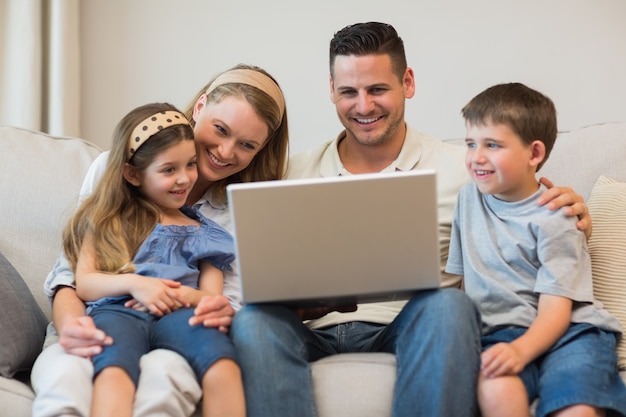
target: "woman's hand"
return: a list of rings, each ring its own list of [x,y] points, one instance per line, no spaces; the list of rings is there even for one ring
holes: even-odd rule
[[[192,326],[201,324],[206,327],[211,327],[216,328],[223,333],[227,333],[235,312],[227,298],[223,295],[212,295],[202,297],[196,308],[194,310],[194,316],[190,318],[189,323]]]
[[[105,334],[102,330],[97,329],[91,317],[87,316],[82,316],[66,320],[59,332],[59,343],[67,353],[87,358],[98,354],[102,352],[102,347],[112,345],[113,339]]]
[[[592,220],[587,206],[584,201],[583,197],[579,194],[575,193],[573,189],[569,187],[555,187],[549,179],[542,177],[540,182],[549,189],[541,195],[538,200],[539,205],[544,205],[551,210],[556,210],[560,208],[564,208],[564,213],[569,216],[578,216],[577,228],[585,233],[587,239],[591,236],[592,230]]]

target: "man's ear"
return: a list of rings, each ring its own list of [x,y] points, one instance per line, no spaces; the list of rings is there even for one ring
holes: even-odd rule
[[[405,91],[405,98],[408,99],[412,98],[415,94],[415,76],[412,68],[408,67],[407,68],[403,77],[403,84]]]
[[[329,77],[330,94],[330,98],[332,103],[336,103],[335,99],[334,90],[334,82],[331,74]]]
[[[546,155],[546,151],[545,144],[539,140],[534,140],[530,146],[531,154],[529,162],[530,165],[536,167],[541,164],[544,159]]]
[[[126,181],[130,183],[132,185],[139,187],[141,184],[138,173],[138,170],[130,165],[129,163],[125,163],[123,171],[123,175]]]

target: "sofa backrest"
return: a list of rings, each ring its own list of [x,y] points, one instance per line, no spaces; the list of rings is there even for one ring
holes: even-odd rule
[[[589,199],[593,185],[600,175],[608,176],[621,181],[626,181],[626,122],[610,123],[592,125],[567,132],[560,133],[550,156],[544,167],[538,172],[538,177],[544,176],[550,179],[555,185],[566,185],[572,187],[577,193],[582,194],[586,201]]]
[[[82,139],[58,137],[14,127],[0,126],[0,250],[21,275],[46,315],[50,318],[50,308],[49,303],[43,291],[43,283],[61,251],[61,230],[76,207],[81,184],[89,165],[102,150]]]
[[[588,201],[595,181],[602,175],[610,177],[620,181],[626,181],[626,122],[617,122],[613,123],[596,124],[569,131],[560,132],[548,160],[537,174],[537,178],[546,177],[558,186],[567,186],[571,187]],[[447,142],[465,147],[463,139],[452,139]]]

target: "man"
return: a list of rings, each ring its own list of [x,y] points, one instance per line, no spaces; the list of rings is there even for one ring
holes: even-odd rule
[[[349,306],[341,311],[293,311],[283,306],[247,305],[235,316],[231,332],[240,357],[249,416],[315,416],[315,409],[309,363],[330,355],[345,352],[391,352],[397,356],[397,372],[392,415],[473,416],[476,410],[475,397],[479,358],[480,318],[475,308],[464,293],[454,288],[422,292],[407,302],[395,302],[362,304],[355,310]],[[413,97],[415,90],[414,71],[407,66],[403,42],[391,25],[371,22],[351,25],[336,33],[330,43],[330,75],[331,101],[335,104],[338,116],[345,129],[337,138],[312,151],[292,157],[289,167],[288,178],[320,177],[433,168],[437,171],[442,266],[447,258],[451,220],[457,193],[468,180],[464,165],[464,150],[421,134],[408,127],[404,119],[405,100]],[[551,201],[549,208],[570,204],[569,214],[583,214],[585,206],[571,190],[555,188],[545,194],[544,202]],[[443,287],[459,287],[460,277],[443,275]],[[590,229],[587,215],[580,223],[581,228]],[[393,215],[394,207],[388,207],[389,216]]]
[[[352,312],[322,311],[294,312],[285,307],[252,305],[246,307],[235,316],[231,334],[240,355],[246,393],[248,413],[251,417],[266,416],[315,416],[315,410],[309,362],[342,352],[381,351],[395,353],[397,360],[397,375],[392,415],[469,416],[474,414],[477,375],[479,367],[479,315],[465,294],[457,289],[422,291],[410,301],[363,304]],[[349,26],[336,33],[330,44],[330,74],[331,100],[335,104],[338,116],[345,129],[336,139],[311,152],[296,156],[290,161],[289,178],[318,177],[433,168],[437,170],[441,227],[442,261],[445,265],[452,214],[457,192],[468,179],[463,163],[464,149],[428,137],[409,129],[404,119],[405,100],[413,97],[415,90],[414,70],[407,67],[403,43],[392,26],[379,23],[364,23]],[[445,276],[443,286],[459,286],[459,277]],[[393,215],[394,207],[388,207],[389,215]],[[301,319],[314,318],[305,324]]]

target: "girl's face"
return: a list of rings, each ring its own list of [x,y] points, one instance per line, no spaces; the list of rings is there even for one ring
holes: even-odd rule
[[[125,170],[125,178],[132,184],[140,188],[143,195],[162,208],[165,213],[173,210],[177,210],[184,205],[190,192],[198,177],[196,162],[196,148],[193,140],[184,140],[160,152],[144,170],[136,170],[126,163]]]
[[[197,153],[198,172],[201,181],[217,181],[228,177],[246,168],[266,143],[269,132],[268,126],[256,113],[248,101],[239,97],[229,96],[216,103],[207,103],[207,98],[204,94],[195,104],[193,115],[195,123],[194,131]]]

